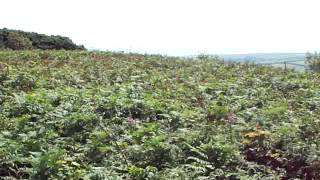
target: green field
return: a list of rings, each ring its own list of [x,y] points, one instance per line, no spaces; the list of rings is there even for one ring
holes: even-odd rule
[[[231,179],[316,179],[320,177],[320,75],[258,66],[252,64],[228,63],[217,59],[187,60],[179,58],[152,55],[127,54],[108,52],[72,51],[0,51],[0,179],[109,179],[148,180],[167,179]]]

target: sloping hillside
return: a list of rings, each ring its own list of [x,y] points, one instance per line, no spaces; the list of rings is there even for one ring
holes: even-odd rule
[[[204,59],[196,61],[179,59],[169,57],[105,52],[69,51],[0,51],[0,177],[9,177],[19,179],[180,179],[315,179],[320,176],[320,96],[319,75],[261,67],[248,64],[225,63],[217,59]]]

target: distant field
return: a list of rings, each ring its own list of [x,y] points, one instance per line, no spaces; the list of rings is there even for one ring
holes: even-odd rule
[[[268,65],[275,67],[278,67],[285,68],[284,62],[288,62],[286,67],[290,69],[303,70],[305,70],[304,64],[305,54],[303,53],[262,53],[260,54],[244,54],[224,55],[219,55],[219,57],[221,57],[228,61],[245,62],[254,62],[255,64]]]
[[[218,56],[223,58],[227,60],[240,61],[250,61],[258,63],[274,62],[283,61],[295,61],[304,60],[305,56],[305,54],[303,53],[260,53],[256,54],[244,54],[218,55]]]

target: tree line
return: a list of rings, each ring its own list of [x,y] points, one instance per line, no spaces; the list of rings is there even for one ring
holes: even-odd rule
[[[5,29],[0,29],[0,49],[23,50],[35,49],[50,50],[62,50],[60,49],[69,50],[85,50],[85,47],[82,45],[76,45],[70,38],[57,35],[57,36],[52,35],[50,36],[44,34],[40,34],[33,32],[26,32],[18,30],[12,30],[4,28]]]

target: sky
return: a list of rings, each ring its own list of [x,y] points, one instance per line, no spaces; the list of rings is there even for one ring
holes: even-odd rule
[[[70,37],[76,44],[82,44],[89,49],[119,51],[173,55],[195,55],[200,53],[213,54],[234,54],[280,52],[300,52],[315,51],[320,49],[320,25],[319,21],[320,13],[320,0],[314,0],[1,0],[0,21],[0,28],[16,29],[42,33],[50,35],[61,35]]]

